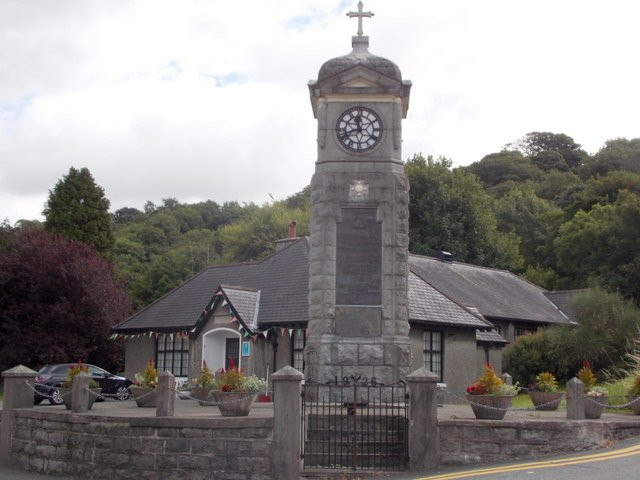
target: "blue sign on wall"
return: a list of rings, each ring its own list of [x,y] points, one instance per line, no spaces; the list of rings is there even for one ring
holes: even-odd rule
[[[242,344],[242,349],[241,353],[243,357],[247,357],[250,356],[250,342],[246,341],[243,341]]]

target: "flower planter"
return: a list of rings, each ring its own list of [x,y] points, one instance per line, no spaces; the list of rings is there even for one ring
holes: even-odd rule
[[[224,392],[217,390],[211,392],[211,397],[217,404],[222,416],[247,416],[258,394],[257,393],[235,392]]]
[[[211,396],[211,392],[214,390],[210,387],[193,387],[190,391],[190,397],[198,401],[201,406],[215,406],[215,402]]]
[[[131,386],[130,389],[133,397],[138,407],[156,407],[156,388],[147,387]]]
[[[564,392],[553,392],[533,391],[529,391],[528,394],[536,410],[545,411],[552,411],[557,410],[560,403],[564,396]]]
[[[631,408],[635,415],[640,415],[640,396],[638,395],[627,395],[626,398],[628,403],[635,402],[628,406]]]
[[[68,410],[72,409],[72,388],[59,388],[59,391],[66,409]],[[101,388],[91,388],[89,393],[88,400],[87,410],[91,409],[95,401],[101,393]]]
[[[605,395],[595,396],[585,395],[585,419],[599,419],[604,409],[608,403],[608,397]]]
[[[504,418],[507,410],[511,405],[513,395],[467,395],[467,399],[477,419],[483,419],[500,420]]]

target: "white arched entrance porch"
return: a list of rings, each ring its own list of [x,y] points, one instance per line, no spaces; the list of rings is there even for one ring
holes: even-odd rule
[[[226,328],[216,328],[203,334],[202,339],[202,358],[211,370],[216,371],[220,369],[229,367],[229,358],[233,358],[236,367],[240,368],[241,364],[240,347],[241,337],[240,333],[232,329]]]

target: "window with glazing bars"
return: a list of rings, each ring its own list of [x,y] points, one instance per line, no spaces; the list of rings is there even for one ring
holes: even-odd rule
[[[442,332],[425,330],[423,333],[424,342],[423,355],[425,368],[438,376],[441,382],[443,380],[442,369]]]
[[[304,332],[303,330],[294,330],[292,337],[292,363],[292,367],[296,369],[301,372],[305,371],[304,370],[304,360],[303,353],[306,342]]]
[[[176,335],[160,335],[157,340],[156,347],[156,367],[159,372],[167,370],[175,376],[188,376],[188,362],[189,358],[188,343],[188,338],[180,338]]]

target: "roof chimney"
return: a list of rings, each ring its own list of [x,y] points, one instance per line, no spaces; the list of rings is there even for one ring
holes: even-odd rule
[[[288,238],[291,239],[297,238],[297,222],[293,221],[292,220],[289,224],[288,229]]]
[[[452,253],[445,251],[439,251],[438,253],[438,257],[442,262],[447,263],[453,263],[453,257]]]
[[[298,240],[299,238],[297,235],[297,221],[290,221],[288,225],[288,234],[287,238],[280,239],[275,241],[276,247],[276,251],[280,251],[292,243]]]

